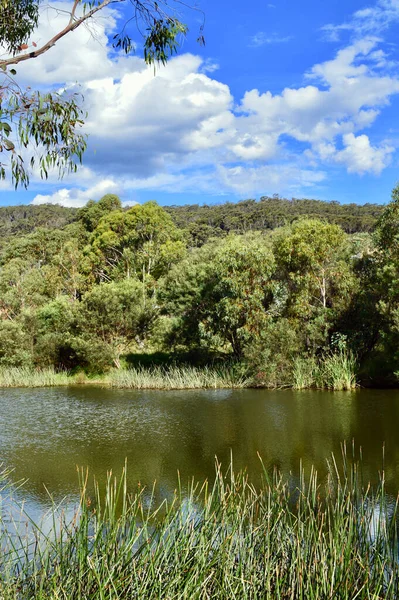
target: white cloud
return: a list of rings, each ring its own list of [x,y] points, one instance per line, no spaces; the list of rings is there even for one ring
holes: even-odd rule
[[[117,77],[127,69],[142,68],[142,61],[136,57],[132,57],[128,60],[124,57],[116,61],[112,60],[108,43],[108,37],[115,30],[116,22],[113,11],[109,9],[105,9],[100,16],[81,26],[62,38],[47,52],[38,58],[20,63],[17,68],[18,80],[28,84],[50,86],[57,84],[85,83],[92,80],[109,76]],[[68,11],[71,7],[71,2],[53,2],[52,7],[46,6],[42,9],[39,25],[31,40],[39,46],[50,40],[53,36],[67,25],[69,20]]]
[[[374,6],[364,8],[356,11],[348,21],[340,24],[327,24],[322,29],[325,34],[326,39],[334,42],[339,41],[342,32],[348,32],[359,38],[369,35],[376,35],[381,33],[395,23],[399,22],[399,4],[398,0],[378,0]]]
[[[352,132],[343,136],[343,141],[345,148],[334,155],[335,162],[345,164],[349,173],[355,173],[362,174],[369,172],[379,175],[384,168],[390,164],[392,154],[395,150],[394,147],[387,145],[376,147],[371,146],[370,141],[367,135],[363,135],[355,136]]]
[[[85,167],[67,181],[62,190],[36,196],[35,203],[48,201],[80,206],[91,198],[96,199],[108,191],[131,197],[135,190],[201,191],[212,193],[234,192],[240,194],[286,189],[317,186],[326,179],[325,168],[337,164],[349,172],[378,174],[388,165],[394,151],[393,146],[383,141],[376,147],[371,130],[365,135],[365,128],[370,129],[393,95],[399,93],[399,79],[389,71],[392,65],[375,36],[359,39],[339,50],[332,59],[312,66],[304,76],[305,85],[295,88],[285,88],[279,93],[254,89],[246,92],[239,103],[235,104],[229,87],[214,77],[217,65],[190,54],[183,54],[171,60],[166,68],[159,68],[156,75],[137,57],[115,58],[107,46],[108,36],[114,27],[114,16],[110,11],[108,18],[95,22],[95,39],[87,30],[79,29],[71,36],[67,36],[47,54],[18,68],[18,75],[27,83],[44,85],[56,81],[70,85],[79,78],[88,114],[85,130],[89,135],[89,146],[84,158]],[[44,39],[55,25],[47,19],[38,29]],[[357,15],[364,21],[367,15]]]
[[[256,47],[260,47],[266,45],[284,43],[291,41],[293,39],[292,36],[281,36],[275,33],[270,34],[261,31],[252,36],[250,43],[250,46]]]
[[[58,204],[76,208],[84,206],[90,199],[98,200],[104,195],[108,193],[119,194],[122,188],[116,182],[109,179],[99,180],[96,184],[85,189],[75,188],[63,188],[54,192],[54,193],[44,195],[40,194],[36,195],[31,204],[39,205],[42,204]]]

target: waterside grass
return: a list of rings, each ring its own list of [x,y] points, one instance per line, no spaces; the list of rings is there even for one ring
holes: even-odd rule
[[[190,366],[180,366],[160,367],[156,366],[151,368],[131,368],[124,370],[116,370],[109,374],[108,378],[108,382],[112,387],[136,389],[155,389],[168,390],[191,389],[213,389],[232,388],[236,389],[241,388],[250,387],[251,380],[237,371],[233,366],[221,366],[217,368],[205,367],[198,368]]]
[[[71,381],[71,379],[66,371],[57,372],[52,368],[48,368],[35,370],[25,367],[5,367],[0,369],[0,387],[8,388],[11,387],[46,387],[68,385]]]
[[[99,385],[106,387],[141,390],[146,389],[161,390],[208,389],[238,389],[256,387],[276,387],[277,375],[271,378],[272,386],[268,380],[259,382],[256,377],[252,377],[241,365],[233,363],[227,363],[223,365],[195,367],[190,365],[144,366],[116,369],[102,375],[88,376],[83,371],[73,374],[63,371],[58,372],[51,367],[37,370],[24,367],[0,368],[0,387],[37,387],[79,385]],[[291,387],[298,390],[314,388],[340,391],[354,389],[356,385],[355,369],[356,365],[354,358],[346,353],[329,354],[322,359],[310,358],[297,358],[293,361],[292,372],[286,374],[285,379],[290,382],[277,387]]]
[[[293,382],[292,387],[297,390],[313,388],[320,389],[327,389],[337,391],[345,391],[357,388],[356,375],[356,362],[354,357],[349,351],[339,351],[341,352],[327,354],[318,360],[314,357],[304,358],[295,358],[293,365],[292,378]]]
[[[231,467],[225,474],[217,464],[215,483],[191,484],[185,493],[180,486],[171,499],[155,506],[154,492],[141,490],[131,496],[127,492],[126,473],[118,481],[109,477],[105,497],[98,492],[92,497],[83,484],[79,506],[73,519],[66,519],[61,510],[54,510],[54,529],[47,533],[33,523],[28,534],[12,532],[3,524],[0,543],[3,551],[0,556],[0,596],[2,600],[49,599],[156,599],[219,600],[271,598],[281,600],[306,598],[311,600],[396,599],[399,593],[399,576],[397,522],[397,503],[391,506],[385,497],[383,481],[374,493],[368,488],[362,488],[357,466],[339,470],[333,462],[327,485],[320,486],[314,470],[307,479],[301,476],[297,487],[276,472],[270,478],[265,469],[262,485],[254,486],[243,473],[235,474]]]

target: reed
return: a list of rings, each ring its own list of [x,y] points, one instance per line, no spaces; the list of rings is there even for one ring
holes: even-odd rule
[[[109,374],[106,382],[113,387],[133,389],[153,389],[168,390],[191,389],[203,389],[240,388],[249,387],[250,381],[246,376],[240,373],[232,365],[227,366],[213,367],[204,367],[198,368],[190,366],[178,366],[143,368],[132,368],[124,370],[116,370]]]
[[[36,370],[25,367],[8,367],[0,369],[0,387],[41,387],[67,385],[71,382],[71,378],[69,377],[67,372],[57,372],[52,368],[48,368]]]
[[[313,357],[303,358],[298,357],[294,359],[293,365],[292,376],[293,381],[292,385],[293,389],[302,390],[316,387],[316,383],[319,379],[319,374],[320,366],[317,360]]]
[[[80,504],[73,519],[68,521],[59,510],[54,512],[54,529],[46,534],[34,523],[29,534],[11,534],[2,526],[0,566],[0,597],[5,600],[34,599],[163,599],[197,599],[214,598],[219,600],[273,598],[282,600],[306,598],[312,600],[397,599],[399,592],[397,505],[390,507],[384,492],[383,481],[375,492],[361,487],[358,468],[346,466],[341,474],[333,461],[327,485],[320,486],[314,470],[306,480],[302,473],[298,487],[275,472],[270,478],[265,468],[262,486],[254,486],[243,473],[235,474],[231,467],[225,474],[217,464],[215,483],[191,484],[185,492],[180,485],[173,497],[156,506],[154,502],[154,490],[148,495],[142,490],[131,496],[127,493],[126,471],[119,480],[109,478],[104,496],[98,491],[91,497],[83,481]]]
[[[357,385],[356,378],[356,361],[352,353],[346,350],[341,350],[334,353],[328,353],[318,360],[313,357],[305,358],[296,358],[293,363],[292,377],[293,383],[292,387],[299,390],[312,388],[321,389],[329,389],[335,391],[343,391],[355,389]]]
[[[258,378],[251,378],[240,364],[229,363],[213,367],[197,367],[186,365],[181,366],[175,365],[170,366],[136,367],[114,370],[107,374],[88,377],[83,371],[72,375],[65,371],[57,372],[53,368],[35,369],[24,367],[4,367],[0,369],[0,387],[37,387],[75,385],[97,385],[131,389],[177,390],[190,389],[238,389],[260,386]],[[297,358],[293,361],[291,380],[290,384],[289,379],[290,373],[287,373],[287,382],[283,387],[292,387],[299,390],[312,388],[337,390],[349,390],[356,387],[356,363],[352,354],[346,351],[328,354],[318,360],[313,357]],[[278,379],[277,373],[273,372],[261,383],[262,387],[279,387],[276,383]]]
[[[321,378],[325,388],[338,391],[355,389],[356,385],[356,362],[352,353],[345,350],[338,351],[340,352],[330,354],[325,357],[321,367]]]

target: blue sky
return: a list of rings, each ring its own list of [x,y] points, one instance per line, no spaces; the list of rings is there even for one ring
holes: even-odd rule
[[[77,30],[41,58],[18,67],[20,82],[45,89],[60,83],[70,87],[79,82],[89,114],[85,128],[89,138],[82,170],[59,183],[55,176],[45,183],[33,175],[29,191],[1,190],[0,204],[56,202],[77,207],[108,192],[118,193],[125,202],[155,199],[163,204],[224,202],[276,193],[289,197],[307,197],[346,202],[387,202],[399,176],[399,56],[397,41],[399,25],[399,0],[329,2],[278,0],[254,0],[250,2],[201,0],[198,4],[205,14],[205,48],[196,43],[202,13],[180,9],[190,29],[177,57],[153,76],[140,57],[140,39],[135,57],[117,57],[106,43],[114,33],[119,13],[112,9],[88,29]],[[36,36],[39,43],[63,25],[64,12],[46,10]],[[54,2],[53,6],[68,11],[69,2]]]

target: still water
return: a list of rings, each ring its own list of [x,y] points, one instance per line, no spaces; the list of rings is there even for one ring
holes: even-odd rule
[[[300,460],[307,471],[313,463],[322,478],[326,473],[327,460],[333,453],[340,457],[342,444],[345,440],[352,454],[352,440],[358,452],[362,448],[364,477],[376,482],[382,467],[382,449],[385,444],[385,474],[388,490],[395,495],[399,487],[399,391],[362,390],[356,392],[276,391],[254,390],[184,391],[174,392],[110,390],[93,387],[0,390],[0,461],[12,470],[13,481],[27,480],[18,495],[30,512],[38,514],[50,505],[47,489],[57,501],[76,496],[78,485],[76,467],[88,467],[91,474],[103,483],[107,472],[120,473],[127,458],[129,485],[134,489],[138,481],[149,487],[156,479],[159,495],[166,496],[176,488],[178,470],[183,483],[191,476],[197,479],[213,478],[215,455],[227,468],[232,454],[236,470],[246,467],[253,478],[260,477],[259,453],[268,469],[277,466],[282,472],[298,474]]]

